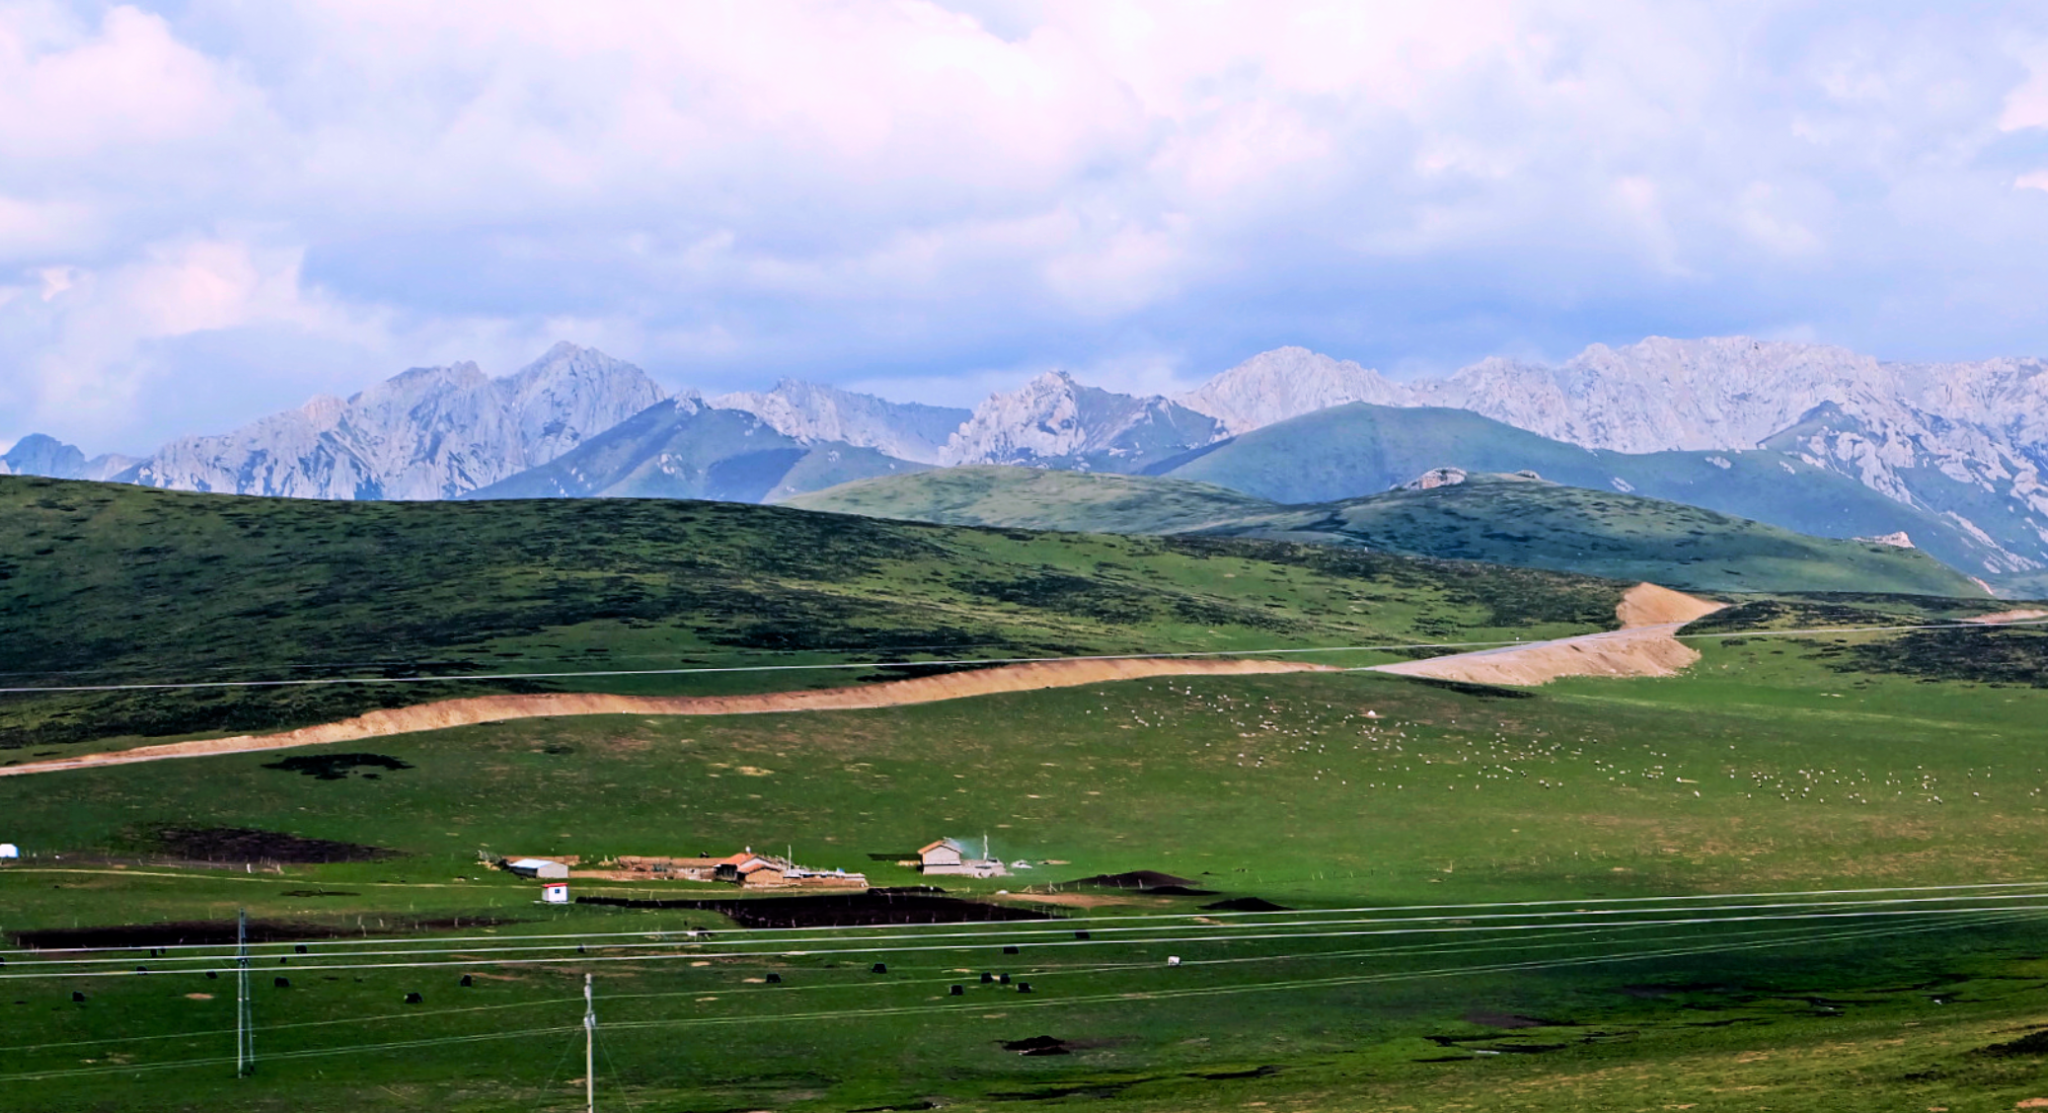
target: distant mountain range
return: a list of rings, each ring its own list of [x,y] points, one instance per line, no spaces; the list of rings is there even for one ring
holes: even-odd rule
[[[766,392],[670,397],[635,366],[564,343],[509,377],[491,378],[471,363],[409,371],[346,400],[322,398],[224,434],[180,438],[144,460],[97,456],[34,434],[0,458],[4,472],[115,480],[161,487],[320,498],[424,499],[644,494],[774,501],[842,481],[941,466],[1000,464],[1199,479],[1285,503],[1366,496],[1433,466],[1483,472],[1531,470],[1558,482],[1681,501],[1829,537],[1906,533],[1937,557],[1989,580],[2048,570],[2048,495],[2039,475],[2048,458],[2048,362],[2007,359],[1951,364],[1890,364],[1841,348],[1734,337],[1591,347],[1559,366],[1489,358],[1444,378],[1396,383],[1363,366],[1293,347],[1262,353],[1180,396],[1131,396],[1088,386],[1059,371],[990,397],[972,411],[900,402],[789,380]]]
[[[1012,467],[970,466],[853,482],[788,499],[783,505],[806,509],[945,524],[1096,532],[1246,537],[1356,547],[1408,556],[1464,559],[1655,582],[1686,589],[1790,592],[1847,590],[1958,596],[1984,594],[1980,585],[1923,552],[1886,542],[1825,539],[1690,505],[1552,482],[1529,475],[1472,474],[1456,468],[1433,469],[1391,490],[1364,497],[1287,506],[1217,485],[1169,478]]]

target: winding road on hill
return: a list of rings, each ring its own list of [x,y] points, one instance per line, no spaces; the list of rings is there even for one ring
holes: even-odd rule
[[[1648,583],[1640,583],[1626,592],[1616,610],[1622,628],[1612,631],[1378,666],[1359,670],[1503,685],[1538,685],[1565,676],[1641,677],[1675,675],[1699,659],[1699,653],[1676,638],[1677,632],[1688,623],[1727,606]]]
[[[1035,661],[857,686],[778,693],[708,697],[651,697],[593,693],[552,693],[471,697],[384,710],[286,732],[160,744],[0,767],[0,777],[320,745],[520,719],[598,715],[703,716],[879,709],[982,696],[1157,677],[1363,671],[1516,686],[1537,685],[1565,676],[1648,677],[1674,675],[1700,658],[1675,635],[1683,626],[1726,605],[1643,582],[1628,590],[1615,610],[1621,626],[1616,630],[1356,669],[1256,658],[1141,657]],[[2048,612],[2028,610],[1978,616],[1965,623],[1999,624],[2040,621]]]

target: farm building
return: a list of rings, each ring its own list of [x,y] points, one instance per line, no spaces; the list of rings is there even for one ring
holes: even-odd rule
[[[506,863],[505,868],[517,875],[522,877],[546,880],[566,880],[569,875],[569,868],[566,864],[551,860],[532,858],[523,858]]]
[[[969,848],[953,838],[943,838],[919,849],[921,871],[928,875],[948,875],[984,878],[1004,875],[1008,872],[1000,861],[988,858],[985,852],[982,858],[971,858]]]
[[[566,883],[555,882],[544,885],[542,899],[545,904],[570,904],[569,887]]]
[[[866,887],[866,879],[863,874],[846,872],[842,869],[826,871],[801,866],[786,858],[744,851],[718,861],[713,874],[713,880],[736,883],[748,888],[803,886],[810,887]]]
[[[19,859],[20,853],[18,845],[10,843],[0,843],[0,859]]]
[[[622,855],[614,859],[618,873],[660,880],[714,881],[717,868],[725,859],[709,857],[657,857]]]

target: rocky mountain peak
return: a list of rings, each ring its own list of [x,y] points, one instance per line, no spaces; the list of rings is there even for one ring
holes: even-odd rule
[[[147,486],[296,497],[447,499],[548,461],[660,400],[665,393],[637,368],[593,350],[560,343],[540,358],[506,378],[493,379],[472,362],[411,369],[366,389],[345,401],[319,397],[299,408],[269,415],[230,433],[177,439],[120,476]]]
[[[1234,435],[1329,407],[1354,402],[1397,406],[1409,403],[1409,391],[1352,361],[1341,361],[1300,347],[1288,346],[1260,353],[1206,381],[1202,386],[1175,399],[1182,406],[1217,419],[1228,434]]]
[[[34,475],[55,478],[74,478],[83,471],[86,461],[84,453],[77,447],[42,433],[32,433],[20,438],[0,459],[0,474]]]
[[[891,457],[923,463],[937,463],[946,440],[972,415],[969,410],[912,403],[896,403],[871,395],[785,378],[769,392],[737,392],[713,398],[713,406],[751,413],[779,433],[807,444],[838,442],[875,449]]]
[[[1158,395],[1139,397],[1082,385],[1063,369],[1041,373],[1016,391],[992,394],[948,440],[939,457],[942,464],[1014,464],[1122,471],[1135,470],[1149,462],[1213,442],[1224,433],[1220,422]]]

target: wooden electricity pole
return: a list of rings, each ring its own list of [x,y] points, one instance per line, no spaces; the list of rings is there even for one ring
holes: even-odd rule
[[[595,1108],[594,1085],[594,1036],[596,1025],[596,1018],[594,1008],[593,985],[592,975],[586,972],[584,990],[586,1009],[584,1024],[586,1035],[586,1113],[594,1113]]]
[[[246,909],[239,909],[238,914],[237,947],[237,1077],[245,1077],[251,1074],[254,1066],[252,1009],[249,991],[249,960],[247,946],[248,937]]]

